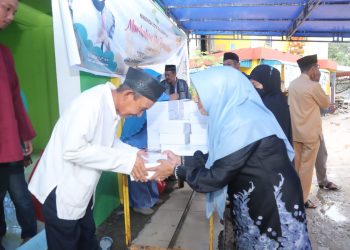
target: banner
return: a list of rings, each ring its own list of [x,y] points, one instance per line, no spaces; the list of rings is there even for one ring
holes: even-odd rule
[[[180,64],[187,38],[185,34],[150,0],[61,0],[60,5],[67,49],[71,66],[78,66],[80,70],[91,72],[100,75],[112,76],[123,75],[126,73],[128,66],[148,67],[152,65],[166,64],[170,61],[174,64]],[[78,52],[72,50],[78,50]]]
[[[292,81],[298,77],[299,77],[301,73],[299,67],[295,65],[285,64],[284,65],[284,87],[287,89]],[[328,96],[330,93],[330,75],[329,71],[324,69],[320,69],[321,77],[320,75],[320,80],[319,82],[322,88]]]

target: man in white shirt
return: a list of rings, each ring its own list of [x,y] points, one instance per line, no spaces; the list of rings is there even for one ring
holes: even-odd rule
[[[48,247],[49,250],[62,249],[66,250],[75,249],[82,249],[86,250],[98,248],[92,211],[93,196],[102,171],[111,171],[126,174],[131,174],[136,181],[147,181],[147,173],[138,148],[130,146],[120,141],[116,136],[118,124],[121,118],[133,115],[141,116],[146,109],[150,108],[165,90],[160,82],[141,70],[129,68],[124,82],[117,90],[109,83],[91,88],[80,95],[60,118],[55,126],[50,139],[29,185],[29,189],[43,205],[43,209]]]

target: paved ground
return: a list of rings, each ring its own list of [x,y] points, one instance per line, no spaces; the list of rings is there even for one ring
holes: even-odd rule
[[[119,207],[107,218],[105,222],[101,224],[97,231],[97,238],[99,239],[104,236],[107,236],[112,238],[114,242],[112,248],[109,250],[121,250],[126,249],[125,238],[124,219],[123,212],[123,208]],[[151,221],[153,215],[143,215],[136,213],[130,208],[131,238],[133,240],[138,236],[140,231]],[[168,183],[164,193],[159,197],[164,200],[164,206],[168,201],[172,192],[177,189],[177,185],[176,181],[172,181]],[[161,205],[156,205],[153,209],[157,212]]]

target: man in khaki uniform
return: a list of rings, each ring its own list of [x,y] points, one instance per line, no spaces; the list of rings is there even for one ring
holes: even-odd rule
[[[328,108],[330,105],[329,97],[326,95],[318,81],[320,77],[319,65],[317,63],[317,55],[310,55],[299,59],[297,62],[301,71],[301,75],[296,79],[291,82],[289,89],[289,94],[288,101],[290,108],[292,128],[293,138],[293,144],[295,152],[295,168],[301,181],[303,192],[303,196],[306,208],[316,208],[315,204],[308,199],[308,197],[311,187],[313,171],[322,135],[322,124],[320,112],[320,108]]]

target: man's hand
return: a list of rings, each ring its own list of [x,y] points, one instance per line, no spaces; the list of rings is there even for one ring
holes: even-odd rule
[[[329,108],[328,107],[328,112],[332,114],[336,111],[337,107],[336,108],[335,104],[331,104]]]
[[[146,169],[144,165],[144,162],[140,155],[143,154],[139,151],[137,155],[137,157],[131,173],[131,174],[135,180],[136,181],[146,182],[147,180],[147,174],[148,174]]]
[[[29,156],[32,152],[33,150],[32,143],[29,139],[29,141],[25,141],[23,142],[24,146],[23,153],[24,156]]]
[[[173,93],[175,94],[171,94],[169,97],[170,100],[178,100],[179,98],[179,97],[178,93]]]

